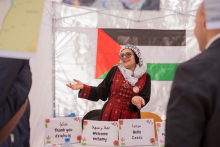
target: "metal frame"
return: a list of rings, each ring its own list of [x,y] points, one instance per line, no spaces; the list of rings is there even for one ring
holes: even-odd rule
[[[52,82],[53,98],[53,110],[54,108],[53,113],[54,113],[53,115],[54,119],[56,117],[55,108],[55,33],[56,29],[55,27],[56,21],[56,17],[54,12],[53,10],[52,25],[52,58],[53,62],[52,69]],[[54,2],[52,2],[52,7],[54,11]]]
[[[56,3],[64,5],[73,7],[82,9],[87,10],[89,10],[89,12],[87,12],[79,14],[58,18],[54,18],[57,20],[65,19],[67,18],[79,16],[83,15],[98,12],[96,13],[105,14],[111,16],[117,17],[120,18],[125,19],[136,22],[140,22],[156,19],[160,18],[174,15],[178,14],[187,15],[195,17],[195,15],[191,14],[187,14],[190,12],[197,11],[197,9],[193,10],[185,11],[182,12],[166,8],[162,7],[160,7],[160,9],[169,10],[169,11],[173,11],[174,13],[169,14],[156,17],[146,19],[142,20],[139,20],[141,15],[142,11],[141,11],[138,19],[133,19],[121,16],[115,15],[110,13],[104,12],[102,11],[109,10],[109,9],[93,10],[85,7],[81,7],[67,4],[63,3],[56,2],[52,2],[52,3]]]

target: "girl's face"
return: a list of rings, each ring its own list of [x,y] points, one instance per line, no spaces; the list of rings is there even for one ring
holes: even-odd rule
[[[135,56],[133,51],[129,49],[124,49],[121,53],[120,55],[120,59],[124,67],[133,71],[134,71],[135,67],[136,67]]]

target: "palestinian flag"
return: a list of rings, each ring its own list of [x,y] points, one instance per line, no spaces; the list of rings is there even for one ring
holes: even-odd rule
[[[121,48],[127,44],[132,44],[137,46],[141,51],[147,62],[147,71],[145,71],[151,75],[151,80],[158,81],[172,81],[175,73],[175,70],[178,65],[186,60],[186,30],[157,30],[135,29],[98,29],[97,49],[96,64],[96,71],[95,78],[100,79],[104,79],[107,74],[112,67],[120,62],[119,57],[119,52]]]

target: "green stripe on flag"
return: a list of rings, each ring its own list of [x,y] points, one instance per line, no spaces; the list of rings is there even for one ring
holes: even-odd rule
[[[173,80],[176,68],[180,63],[147,63],[147,71],[145,71],[151,75],[151,80],[156,81],[171,81]],[[110,70],[108,71],[98,78],[99,79],[104,79],[107,75]],[[119,64],[121,64],[120,62]]]
[[[107,75],[111,69],[108,70],[108,71],[98,78],[99,79],[104,79]],[[118,64],[122,64],[120,61]]]
[[[147,63],[147,74],[148,72],[151,76],[151,80],[160,81],[171,81],[173,80],[176,68],[180,63]]]
[[[98,78],[99,79],[104,79],[106,77],[110,70],[108,70],[108,71]]]

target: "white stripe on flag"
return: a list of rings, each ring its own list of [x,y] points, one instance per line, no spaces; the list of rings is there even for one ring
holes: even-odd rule
[[[186,61],[186,46],[137,46],[141,51],[141,52],[145,58],[147,63],[181,63]],[[125,46],[120,45],[123,47]]]

